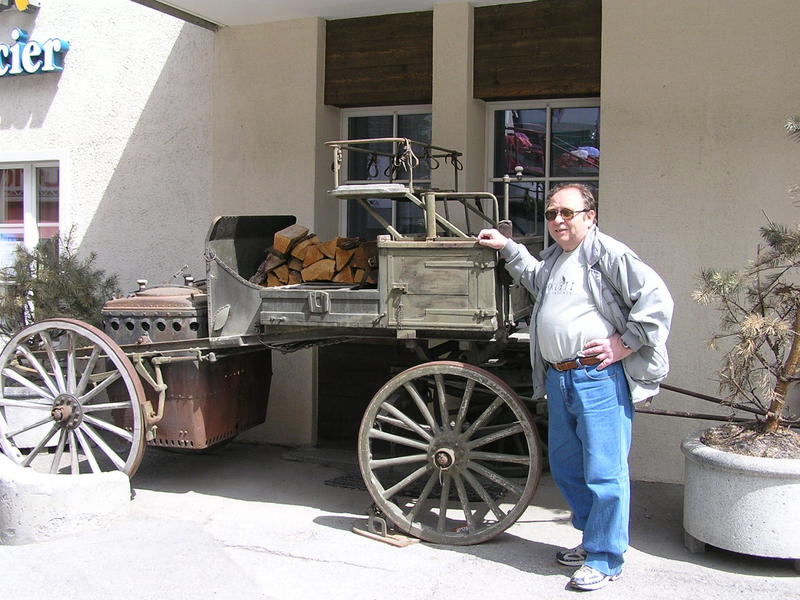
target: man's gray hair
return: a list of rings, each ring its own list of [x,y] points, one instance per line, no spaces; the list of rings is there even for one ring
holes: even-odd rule
[[[583,199],[585,209],[597,211],[597,202],[591,187],[582,183],[572,183],[568,182],[558,184],[551,189],[547,194],[545,206],[549,206],[551,202],[552,197],[559,192],[565,189],[573,188],[579,191]]]

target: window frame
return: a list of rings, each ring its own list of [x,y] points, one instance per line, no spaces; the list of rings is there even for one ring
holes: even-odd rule
[[[356,117],[370,117],[393,116],[393,134],[397,133],[398,117],[403,115],[426,114],[433,115],[432,105],[397,105],[391,106],[352,108],[340,109],[340,140],[347,140],[349,136],[349,119]],[[347,199],[339,199],[339,235],[344,236],[352,235],[348,230]],[[344,151],[341,170],[344,175],[341,183],[345,184],[353,182],[349,178],[348,153]],[[392,200],[391,224],[395,227],[397,220],[397,200]],[[417,180],[415,176],[414,185],[420,184],[424,185],[430,183],[430,179],[423,179]]]
[[[487,148],[486,157],[487,188],[491,193],[495,188],[495,184],[503,182],[503,176],[494,177],[495,152],[496,146],[494,113],[500,110],[537,110],[546,109],[546,143],[547,151],[545,155],[544,176],[540,177],[530,176],[524,176],[518,181],[532,183],[538,182],[544,185],[545,190],[549,190],[552,185],[562,182],[583,182],[593,184],[599,188],[600,176],[600,168],[596,176],[551,176],[552,144],[552,109],[581,108],[600,108],[602,124],[602,105],[599,96],[589,98],[570,98],[487,102],[485,115]],[[548,247],[550,240],[546,225],[544,231],[544,247]],[[513,180],[517,180],[514,173],[508,173]]]
[[[59,167],[59,192],[58,229],[59,235],[63,235],[66,230],[67,202],[67,195],[69,176],[67,156],[64,152],[55,151],[53,152],[18,152],[0,153],[0,168],[7,169],[23,169],[23,243],[26,248],[33,249],[39,240],[39,224],[37,210],[36,179],[36,167]]]

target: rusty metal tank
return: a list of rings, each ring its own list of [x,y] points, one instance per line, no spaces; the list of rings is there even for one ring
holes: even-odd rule
[[[156,424],[154,436],[147,441],[151,445],[189,450],[202,450],[229,440],[238,434],[265,421],[272,372],[270,351],[262,347],[244,347],[209,352],[201,340],[208,337],[208,302],[205,286],[187,277],[183,285],[166,285],[147,287],[146,281],[140,280],[138,290],[126,297],[107,301],[102,310],[105,331],[136,362],[137,347],[162,342],[198,340],[198,348],[193,350],[190,344],[181,346],[188,349],[147,358],[142,361],[149,374],[156,380],[155,370],[160,369],[166,388],[162,418]],[[147,399],[154,409],[158,406],[159,392],[142,377]],[[113,388],[108,394],[114,396]]]

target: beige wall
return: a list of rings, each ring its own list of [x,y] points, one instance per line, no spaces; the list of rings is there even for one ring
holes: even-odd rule
[[[62,230],[74,227],[82,252],[97,251],[99,267],[119,274],[122,290],[134,290],[137,277],[156,283],[165,281],[186,262],[197,278],[204,276],[203,240],[210,221],[211,177],[211,92],[210,85],[213,33],[126,0],[66,0],[44,3],[36,13],[24,14],[12,9],[0,13],[0,39],[8,43],[13,26],[28,30],[32,40],[43,41],[55,36],[70,42],[63,72],[0,78],[0,162],[55,158],[60,161],[61,175]]]
[[[325,194],[326,186],[331,186],[330,157],[321,143],[338,135],[338,112],[323,106],[325,22],[316,18],[275,23],[222,29],[217,35],[214,82],[213,210],[217,214],[292,214],[324,239],[337,234],[337,203]],[[276,443],[303,444],[316,442],[316,350],[305,350],[290,354],[273,353],[273,377],[267,423],[245,434],[242,439],[267,440]]]
[[[627,242],[666,279],[677,304],[669,346],[672,368],[667,383],[714,395],[719,393],[713,377],[721,356],[705,346],[718,320],[713,310],[696,305],[689,296],[702,266],[739,267],[753,256],[764,211],[775,221],[797,222],[797,211],[787,198],[787,188],[800,180],[797,169],[800,147],[783,133],[785,118],[800,111],[800,80],[797,76],[798,24],[800,5],[796,0],[670,0],[603,0],[602,111],[601,228]],[[686,432],[706,427],[710,423],[666,417],[638,417],[632,463],[634,478],[681,482],[683,463],[678,444]],[[710,412],[712,405],[663,391],[653,405],[657,408]]]

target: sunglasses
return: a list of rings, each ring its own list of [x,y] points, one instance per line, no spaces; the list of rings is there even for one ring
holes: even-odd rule
[[[567,208],[562,208],[560,209],[549,209],[544,212],[545,219],[548,221],[554,221],[557,217],[560,214],[565,221],[571,220],[575,215],[579,213],[588,212],[590,209],[577,210],[577,211]]]

